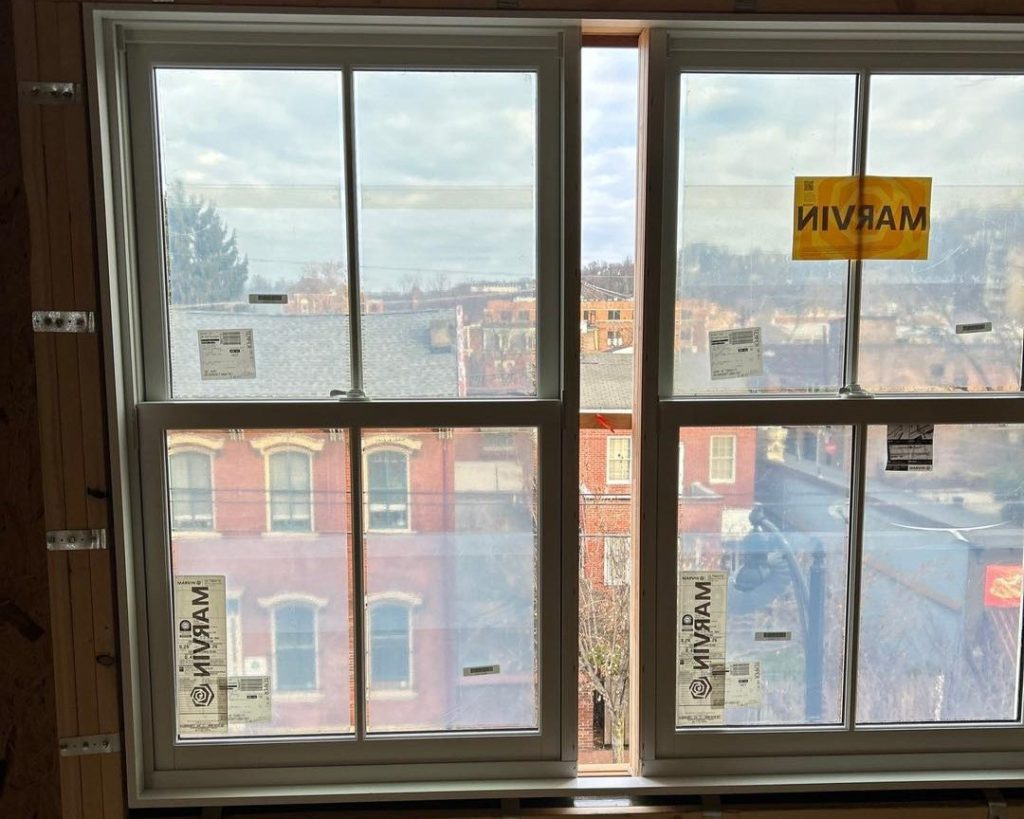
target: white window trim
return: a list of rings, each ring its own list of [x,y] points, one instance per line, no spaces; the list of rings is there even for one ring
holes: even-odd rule
[[[610,435],[605,438],[606,454],[606,484],[609,486],[623,486],[631,484],[633,473],[633,446],[632,437],[627,435]],[[612,442],[627,441],[629,452],[627,475],[626,479],[611,479],[613,461],[612,452]]]
[[[713,435],[709,436],[709,463],[708,480],[709,484],[734,484],[736,480],[737,448],[737,436],[732,434],[726,434],[724,435]],[[721,463],[727,459],[723,456],[715,456],[714,451],[714,445],[716,440],[729,440],[730,438],[732,442],[731,456],[728,458],[729,468],[729,478],[717,478],[714,476],[716,460]]]
[[[388,445],[374,443],[371,447],[364,445],[362,463],[364,478],[363,504],[365,527],[366,533],[408,533],[414,531],[412,524],[411,456],[414,450],[403,446],[394,444]],[[404,459],[406,491],[405,511],[406,527],[374,527],[370,525],[371,514],[370,505],[370,490],[368,485],[369,467],[369,458],[372,454],[383,451],[394,452],[402,455]]]
[[[631,547],[631,539],[628,534],[622,535],[607,534],[602,537],[603,565],[603,575],[604,585],[610,588],[629,585],[630,579],[629,551]],[[624,547],[627,551],[625,569],[625,578],[616,580],[609,558],[612,552],[610,541],[614,540],[620,542],[625,541]]]

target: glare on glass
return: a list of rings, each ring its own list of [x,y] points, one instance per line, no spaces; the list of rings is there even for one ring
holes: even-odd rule
[[[792,260],[793,181],[796,176],[848,175],[852,168],[856,77],[845,75],[686,73],[680,77],[678,235],[673,341],[674,359],[674,394],[833,391],[841,387],[846,311],[847,262],[840,261],[809,262]],[[752,327],[761,328],[763,372],[711,380],[709,332]]]
[[[363,509],[366,522],[365,547],[367,730],[374,733],[536,728],[538,724],[537,565],[537,439],[535,429],[462,428],[363,430]]]
[[[866,475],[859,639],[857,718],[859,723],[924,723],[1014,720],[1018,714],[1021,587],[1024,547],[1024,425],[935,426],[931,469],[927,471],[886,471],[887,427],[869,427]]]
[[[536,395],[537,275],[537,76],[531,72],[357,71],[355,75],[355,132],[359,204],[360,279],[362,288],[364,387],[370,398]]]
[[[175,398],[326,398],[332,389],[349,389],[348,268],[346,256],[341,118],[341,75],[337,71],[158,68],[155,79],[169,339],[171,395]],[[212,331],[251,331],[254,363],[227,374],[205,365],[199,334]]]
[[[932,189],[929,257],[920,261],[867,261],[863,266],[859,383],[873,391],[1017,391],[1021,383],[1022,340],[1024,336],[1024,157],[1019,149],[1017,119],[1007,113],[1024,111],[1024,76],[873,76],[871,80],[867,168],[871,174],[931,177]]]
[[[677,727],[837,724],[842,718],[852,432],[848,428],[829,426],[682,428],[679,435],[678,516],[677,719]]]
[[[187,583],[192,578],[219,578],[208,592],[200,592],[202,614],[196,622],[208,626],[208,640],[199,632],[200,643],[185,651],[176,645],[176,691],[183,685],[198,687],[188,676],[194,655],[209,669],[211,688],[226,699],[227,708],[201,719],[183,711],[179,695],[178,724],[181,738],[352,733],[353,729],[349,449],[347,431],[250,429],[246,430],[181,430],[166,432],[170,521],[170,556],[173,579]],[[176,639],[181,637],[181,622],[189,619],[192,596],[175,606]]]

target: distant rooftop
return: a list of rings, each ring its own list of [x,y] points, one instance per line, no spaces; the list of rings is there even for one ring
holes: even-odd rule
[[[333,389],[350,389],[349,332],[348,315],[304,315],[255,312],[174,309],[170,311],[173,391],[176,398],[327,398]],[[459,385],[454,332],[456,317],[454,309],[363,314],[364,389],[371,398],[436,398],[457,397]],[[199,362],[198,330],[253,329],[257,378],[225,380],[202,380]],[[431,348],[431,329],[439,323],[450,322],[452,344],[441,349]]]

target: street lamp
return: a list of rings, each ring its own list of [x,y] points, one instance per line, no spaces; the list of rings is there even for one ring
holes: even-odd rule
[[[805,705],[807,722],[820,722],[822,715],[824,657],[825,575],[824,547],[819,539],[814,538],[811,565],[806,577],[787,538],[775,523],[769,519],[760,504],[755,504],[748,518],[754,529],[739,542],[737,549],[742,555],[742,563],[733,576],[731,586],[747,598],[752,610],[765,607],[780,595],[788,584],[792,584],[804,641],[805,661]],[[773,554],[779,554],[786,571],[781,570],[779,561],[770,559]]]

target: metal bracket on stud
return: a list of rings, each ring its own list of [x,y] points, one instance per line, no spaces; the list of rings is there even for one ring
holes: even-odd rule
[[[99,550],[107,548],[106,531],[101,529],[93,529],[89,530],[55,530],[47,532],[46,542],[48,551],[74,551]]]
[[[61,757],[97,754],[106,754],[119,752],[121,748],[119,734],[102,734],[59,739],[59,753]]]
[[[988,819],[1007,819],[1008,815],[1006,798],[999,789],[985,789],[983,793],[988,804]]]
[[[81,85],[71,82],[21,82],[19,86],[19,96],[24,101],[37,104],[52,105],[74,103],[80,102],[81,96]]]
[[[79,311],[32,311],[32,328],[36,332],[75,333],[95,333],[95,320],[93,312]]]

